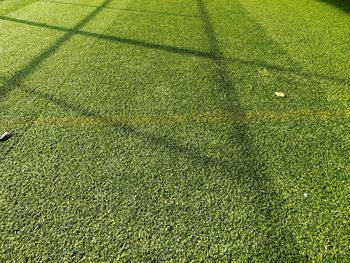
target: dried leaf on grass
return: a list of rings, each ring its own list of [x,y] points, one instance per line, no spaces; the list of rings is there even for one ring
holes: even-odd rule
[[[278,97],[284,98],[286,96],[285,93],[281,92],[275,92],[275,95]]]

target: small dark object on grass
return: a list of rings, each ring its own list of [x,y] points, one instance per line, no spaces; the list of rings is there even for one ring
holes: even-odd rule
[[[12,133],[7,132],[3,133],[0,137],[0,141],[4,141],[8,140],[11,136],[11,134]]]

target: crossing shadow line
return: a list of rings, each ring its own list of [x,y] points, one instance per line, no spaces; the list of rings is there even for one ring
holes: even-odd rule
[[[236,146],[236,143],[240,145],[240,149],[239,155],[243,165],[237,167],[236,174],[242,177],[239,180],[242,186],[247,186],[244,188],[249,188],[252,196],[252,205],[257,218],[260,214],[264,218],[263,222],[259,221],[252,217],[251,220],[256,222],[253,227],[257,231],[261,231],[264,238],[261,245],[267,258],[278,255],[279,258],[284,258],[291,257],[295,260],[300,260],[299,249],[293,235],[286,225],[277,225],[285,218],[279,218],[286,213],[283,209],[284,201],[272,187],[273,183],[272,180],[264,171],[264,165],[262,164],[258,155],[258,150],[253,143],[253,139],[246,123],[230,123],[228,136],[231,137],[230,142],[233,142],[232,147]],[[235,91],[235,83],[233,78],[229,69],[229,64],[218,44],[218,39],[207,8],[203,0],[196,0],[203,24],[207,37],[212,55],[211,57],[214,67],[214,73],[215,83],[219,86],[219,90],[213,90],[213,96],[221,94],[225,95],[225,105],[221,105],[224,111],[241,112],[244,114],[244,110]],[[292,246],[294,255],[288,255],[282,254]],[[280,234],[276,234],[275,229],[266,227],[271,224],[275,227],[278,226]],[[259,223],[267,226],[265,227],[259,227]],[[279,209],[274,211],[271,207]],[[274,247],[274,251],[270,250]],[[274,255],[270,255],[273,251]],[[277,213],[278,217],[274,214]]]

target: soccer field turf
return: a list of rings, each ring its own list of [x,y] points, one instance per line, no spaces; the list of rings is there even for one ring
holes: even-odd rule
[[[65,0],[45,1],[23,0],[0,0],[0,135],[8,130],[13,136],[0,144],[0,261],[127,261],[171,261],[297,262],[304,261],[348,262],[350,258],[350,107],[350,3],[346,0],[95,0]],[[286,98],[275,97],[275,91],[285,92]]]

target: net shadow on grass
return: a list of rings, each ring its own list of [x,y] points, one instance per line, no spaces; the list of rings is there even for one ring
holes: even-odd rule
[[[105,0],[105,1],[78,23],[64,35],[42,52],[35,57],[27,64],[20,70],[5,80],[0,89],[0,101],[6,98],[7,94],[19,87],[19,83],[20,83],[29,75],[36,70],[39,66],[56,52],[62,45],[68,41],[75,35],[77,31],[90,21],[105,7],[113,0]],[[34,115],[31,120],[27,124],[22,135],[22,136],[31,128],[38,116]],[[20,140],[17,140],[6,150],[3,156],[7,156],[12,150],[16,148]]]
[[[66,32],[70,34],[72,33],[78,35],[96,38],[100,40],[110,41],[111,42],[131,45],[136,46],[168,52],[178,54],[190,56],[201,57],[206,58],[210,57],[210,53],[203,51],[184,48],[166,45],[152,43],[144,41],[137,40],[101,34],[90,32],[82,31],[78,30],[74,32],[70,29],[58,26],[54,26],[36,22],[26,21],[14,18],[6,17],[1,17],[0,15],[0,20],[4,20],[13,22],[20,23],[32,26],[41,27],[53,30],[61,31]]]
[[[263,214],[264,218],[272,227],[276,227],[283,218],[279,218],[272,214],[273,209],[283,207],[283,201],[274,190],[268,189],[269,185],[269,179],[263,174],[256,165],[258,158],[255,147],[253,145],[249,136],[249,129],[245,124],[235,125],[231,125],[232,140],[241,144],[242,148],[240,155],[244,165],[240,167],[233,163],[226,164],[221,161],[208,157],[199,150],[185,145],[173,139],[157,135],[137,129],[130,125],[119,123],[114,123],[112,127],[127,134],[140,137],[153,144],[165,146],[170,150],[176,153],[185,155],[194,160],[200,165],[207,167],[218,166],[222,167],[222,173],[228,177],[232,176],[232,170],[243,176],[240,178],[233,178],[233,180],[238,180],[243,184],[250,187],[252,192],[259,193],[263,190],[270,194],[258,194],[258,199],[254,205],[254,210]],[[218,46],[216,36],[207,10],[202,0],[197,0],[198,5],[201,15],[210,43],[210,52],[200,53],[192,52],[186,54],[206,57],[212,60],[215,68],[215,72],[218,77],[215,81],[220,84],[220,88],[219,92],[226,94],[226,105],[223,106],[226,111],[243,111],[239,101],[233,89],[235,83],[230,76],[228,68],[228,61],[222,54]],[[40,65],[44,61],[58,50],[61,45],[67,41],[74,35],[82,31],[78,30],[85,24],[105,6],[111,1],[106,1],[103,5],[98,8],[74,27],[73,29],[68,29],[67,34],[62,37],[18,72],[6,81],[5,89],[3,93],[5,95],[15,88],[20,87],[20,82]],[[271,253],[272,248],[276,249],[279,257],[286,257],[283,253],[287,246],[291,246],[294,250],[294,254],[290,255],[291,258],[297,259],[298,249],[292,236],[285,226],[275,232],[273,228],[265,233],[266,238],[264,246],[265,253]],[[102,121],[106,121],[109,126],[109,120],[97,113],[79,106],[75,103],[70,103],[64,100],[56,98],[49,94],[42,93],[28,87],[22,88],[30,94],[38,96],[84,116],[96,118]],[[154,44],[147,43],[146,46],[142,41],[128,40],[124,43],[126,43],[159,49],[176,53],[185,53],[187,50]],[[113,37],[104,38],[104,39],[119,42],[124,39]],[[100,35],[93,33],[86,33],[92,36]],[[282,215],[284,211],[277,211],[277,214]],[[282,233],[276,236],[276,232]]]
[[[350,1],[348,0],[318,0],[320,1],[336,7],[339,9],[340,9],[347,13],[350,13]]]
[[[234,162],[224,163],[221,161],[207,156],[196,148],[187,146],[173,139],[140,130],[130,125],[119,123],[115,123],[110,127],[130,135],[140,137],[153,144],[164,146],[173,152],[184,155],[196,161],[197,165],[208,167],[218,166],[222,168],[222,174],[230,178],[233,171],[240,176],[232,179],[249,188],[251,192],[258,193],[264,191],[269,194],[258,194],[256,202],[254,205],[254,212],[263,214],[264,219],[263,223],[269,222],[272,227],[276,227],[283,218],[277,218],[272,212],[276,213],[273,209],[279,207],[283,207],[283,202],[278,196],[276,192],[268,189],[268,178],[261,173],[256,165],[258,159],[256,152],[249,136],[248,127],[243,123],[239,125],[231,125],[232,140],[239,143],[242,147],[240,156],[244,165],[238,165]],[[208,12],[202,0],[197,0],[198,5],[200,12],[210,44],[210,53],[201,53],[170,47],[166,47],[153,44],[151,48],[161,49],[177,53],[185,53],[198,56],[201,54],[205,57],[211,59],[213,62],[216,74],[218,76],[217,83],[219,83],[221,88],[218,92],[226,93],[226,105],[224,105],[224,110],[243,112],[239,101],[233,89],[234,83],[229,74],[227,61],[223,56],[218,46],[214,30],[211,24]],[[5,82],[4,88],[0,94],[4,97],[9,92],[16,88],[21,88],[21,83],[26,77],[37,69],[43,62],[57,51],[61,45],[68,41],[87,23],[112,0],[107,0],[82,20],[73,28],[68,30],[65,35],[61,37],[53,44],[37,56],[22,69],[17,72]],[[263,234],[266,238],[262,250],[266,253],[271,253],[271,249],[275,249],[273,253],[278,253],[273,257],[287,257],[283,253],[286,246],[292,246],[295,251],[290,257],[296,260],[297,248],[292,236],[286,228],[282,227],[278,232],[282,233],[276,236],[275,228],[271,229]],[[49,94],[42,93],[28,87],[22,88],[30,94],[38,96],[84,116],[96,118],[109,124],[109,120],[97,113],[79,106],[75,103],[70,103],[64,100],[56,98]],[[151,44],[145,44],[139,41],[132,41],[128,40],[124,42],[149,47]],[[123,39],[114,37],[108,37],[108,39],[119,42]],[[277,211],[280,216],[282,212]],[[14,149],[14,145],[9,149]],[[102,39],[101,35],[98,38]]]
[[[0,20],[23,24],[31,26],[44,28],[78,35],[100,39],[101,40],[130,45],[139,47],[152,49],[187,56],[192,56],[207,59],[214,59],[213,54],[210,52],[167,45],[152,43],[146,41],[124,38],[108,35],[68,28],[36,22],[19,19],[11,17],[0,16]],[[272,71],[289,73],[304,77],[304,78],[313,79],[317,82],[320,81],[329,81],[344,84],[349,84],[350,80],[348,79],[341,78],[315,73],[306,72],[300,69],[293,67],[287,68],[282,66],[270,64],[262,61],[247,60],[239,58],[229,58],[225,57],[220,59],[226,63],[241,64],[247,66],[258,68],[265,68]],[[55,50],[47,53],[55,53]],[[69,35],[68,40],[72,37]]]
[[[237,181],[246,188],[250,188],[250,191],[255,194],[256,203],[253,202],[254,212],[262,214],[264,218],[263,222],[256,222],[256,228],[260,231],[266,231],[258,228],[267,226],[261,225],[265,223],[272,227],[262,234],[265,238],[262,251],[266,253],[273,253],[273,255],[263,255],[266,257],[288,258],[298,259],[298,249],[293,237],[284,224],[276,231],[275,227],[279,226],[284,218],[280,217],[276,217],[276,215],[283,216],[285,212],[280,209],[283,207],[283,201],[273,189],[270,189],[271,183],[269,179],[260,171],[261,167],[255,166],[258,162],[258,156],[249,136],[249,128],[243,123],[239,124],[231,124],[230,128],[230,132],[233,142],[239,143],[241,147],[240,158],[242,161],[243,165],[238,165],[234,162],[224,163],[221,161],[207,156],[197,149],[183,144],[173,139],[143,131],[127,124],[121,123],[115,123],[111,124],[109,119],[89,109],[84,108],[75,103],[70,103],[62,99],[58,99],[53,96],[19,84],[25,74],[36,68],[37,65],[51,54],[57,50],[57,46],[52,49],[49,49],[31,63],[32,67],[27,71],[23,71],[11,78],[8,82],[13,87],[20,87],[30,94],[47,100],[66,109],[73,111],[81,115],[98,119],[115,129],[129,135],[139,137],[150,143],[165,147],[175,153],[184,155],[196,161],[197,165],[204,166],[208,168],[216,166],[221,168],[221,173],[228,178],[232,177],[233,173],[240,176],[232,179]],[[226,102],[222,110],[236,112],[244,112],[234,90],[234,82],[229,73],[227,61],[224,57],[219,49],[214,29],[211,24],[208,12],[202,0],[197,0],[198,5],[210,44],[210,58],[213,62],[215,74],[218,78],[214,80],[220,85],[220,90],[215,92],[220,92],[225,94]],[[295,252],[291,255],[284,254],[286,247],[291,247]],[[59,45],[67,36],[59,42],[55,44]],[[281,234],[276,236],[276,232]]]
[[[264,248],[260,250],[264,255],[265,259],[286,259],[301,260],[298,246],[292,234],[289,230],[288,223],[280,224],[285,221],[286,211],[283,211],[284,201],[278,195],[276,191],[272,189],[273,183],[264,172],[263,165],[260,160],[257,148],[253,145],[249,130],[246,124],[243,122],[239,124],[232,123],[229,128],[232,145],[239,144],[241,150],[239,155],[244,166],[237,166],[238,170],[235,174],[241,175],[240,182],[249,188],[253,196],[253,204],[255,215],[262,214],[264,219],[256,222],[252,219],[255,230],[263,232],[263,244],[258,244]],[[217,37],[207,8],[203,0],[196,0],[197,2],[209,43],[215,70],[214,78],[220,89],[213,92],[213,97],[219,93],[224,94],[225,100],[225,105],[222,105],[223,110],[229,112],[244,112],[237,95],[235,92],[235,83],[231,76],[229,69],[229,65],[219,47]],[[228,170],[228,176],[233,172]],[[270,194],[256,194],[261,192]],[[286,254],[292,250],[293,254]]]

